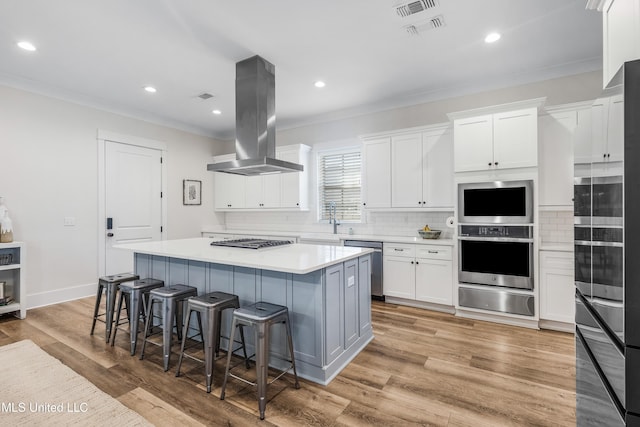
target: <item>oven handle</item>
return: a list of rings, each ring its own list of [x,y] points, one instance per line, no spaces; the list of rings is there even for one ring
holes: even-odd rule
[[[459,235],[458,240],[475,241],[479,241],[502,242],[508,242],[529,243],[533,243],[534,239],[530,238],[520,238],[498,237],[480,237],[464,235]]]

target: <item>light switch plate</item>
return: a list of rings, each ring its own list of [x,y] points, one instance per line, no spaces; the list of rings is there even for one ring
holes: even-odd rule
[[[348,287],[354,286],[355,284],[355,277],[353,276],[349,276],[347,280],[348,284]]]

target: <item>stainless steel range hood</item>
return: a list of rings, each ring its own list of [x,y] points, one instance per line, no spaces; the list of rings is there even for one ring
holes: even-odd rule
[[[249,176],[265,174],[303,171],[303,166],[295,163],[280,160],[275,158],[275,78],[273,65],[259,56],[255,56],[236,63],[236,160],[208,165],[206,170]]]

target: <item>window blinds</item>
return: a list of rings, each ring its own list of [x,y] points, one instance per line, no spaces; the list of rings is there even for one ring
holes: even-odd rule
[[[318,177],[319,187],[319,220],[329,220],[330,202],[336,202],[336,215],[339,220],[356,221],[361,221],[361,154],[359,150],[344,152],[322,154],[319,159]]]

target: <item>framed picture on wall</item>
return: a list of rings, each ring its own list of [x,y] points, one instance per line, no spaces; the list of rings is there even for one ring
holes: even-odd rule
[[[195,180],[188,180],[184,179],[183,182],[183,205],[201,205],[201,189],[202,185],[201,181]]]

